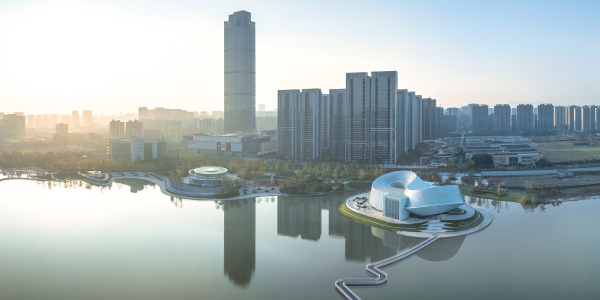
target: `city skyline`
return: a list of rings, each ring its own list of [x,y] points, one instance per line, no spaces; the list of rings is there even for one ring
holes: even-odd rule
[[[140,8],[129,2],[48,2],[26,1],[15,4],[0,4],[0,95],[4,112],[24,111],[28,114],[55,113],[88,109],[99,113],[134,112],[139,106],[178,108],[194,111],[223,110],[223,28],[223,18],[235,11],[245,10],[253,13],[253,19],[261,24],[257,33],[257,71],[256,104],[266,104],[268,111],[276,107],[277,90],[320,87],[325,90],[344,87],[344,73],[366,70],[397,70],[399,88],[418,91],[437,100],[440,107],[457,107],[471,103],[493,104],[507,103],[514,107],[519,103],[559,103],[568,96],[577,105],[594,104],[600,95],[594,81],[598,77],[597,40],[588,38],[598,29],[599,22],[592,18],[598,4],[581,2],[577,5],[545,2],[541,8],[533,2],[521,3],[514,9],[496,4],[467,2],[462,5],[439,3],[435,5],[383,2],[379,6],[369,6],[370,14],[363,17],[362,10],[369,4],[353,3],[346,8],[331,2],[315,8],[315,3],[279,5],[259,1],[251,3],[232,2],[208,6],[183,2],[159,2]],[[306,22],[289,16],[312,10],[315,16],[329,16],[322,22]],[[427,15],[429,21],[414,23],[417,15]],[[404,11],[405,18],[393,17],[396,11]],[[402,37],[394,42],[384,36]],[[360,17],[362,22],[351,21]]]

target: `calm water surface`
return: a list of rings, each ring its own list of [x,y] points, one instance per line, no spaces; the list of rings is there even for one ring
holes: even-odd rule
[[[333,282],[341,277],[366,277],[365,264],[394,255],[397,251],[421,241],[417,239],[408,239],[349,220],[338,213],[337,207],[347,196],[300,198],[264,197],[218,204],[213,201],[176,200],[162,194],[158,189],[139,180],[129,180],[106,189],[80,187],[71,189],[42,186],[31,181],[0,181],[0,299],[343,299],[334,289]],[[473,236],[440,241],[404,262],[384,269],[389,275],[388,285],[378,288],[356,288],[356,293],[364,299],[600,299],[600,200],[587,200],[540,208],[523,208],[520,204],[486,201],[476,203],[493,211],[495,219],[489,228]]]

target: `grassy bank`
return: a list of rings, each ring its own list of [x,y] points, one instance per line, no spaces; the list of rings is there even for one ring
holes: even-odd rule
[[[498,197],[497,195],[491,193],[479,194],[473,194],[470,189],[466,187],[460,186],[459,188],[463,195],[468,196],[469,196],[488,199],[505,201],[514,202],[519,202],[523,196],[519,194],[507,194],[503,196]]]
[[[408,231],[415,232],[420,229],[424,228],[422,224],[411,225],[407,225],[393,224],[359,214],[351,210],[347,207],[345,203],[342,203],[338,209],[341,214],[347,217],[357,221],[366,225],[372,226],[395,232],[400,231]]]

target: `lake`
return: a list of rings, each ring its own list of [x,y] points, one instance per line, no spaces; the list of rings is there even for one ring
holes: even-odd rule
[[[234,201],[206,201],[182,200],[164,195],[155,187],[142,180],[133,179],[113,184],[110,189],[78,187],[64,188],[23,180],[0,181],[0,299],[342,299],[332,285],[338,278],[367,277],[364,265],[390,256],[421,241],[402,237],[355,222],[341,215],[337,209],[349,194],[310,198],[273,196]],[[353,288],[362,299],[600,299],[600,233],[600,198],[551,206],[524,207],[519,204],[486,200],[474,201],[473,206],[481,206],[493,212],[495,220],[488,228],[474,235],[439,241],[406,261],[383,269],[389,276],[387,284],[379,288]]]

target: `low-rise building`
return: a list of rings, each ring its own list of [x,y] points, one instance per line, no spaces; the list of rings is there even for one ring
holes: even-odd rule
[[[277,131],[265,131],[260,134],[229,134],[221,135],[195,134],[192,136],[185,136],[181,142],[181,147],[186,151],[195,154],[222,155],[229,157],[236,157],[253,158],[275,156],[277,155]]]
[[[143,161],[145,160],[156,159],[168,155],[168,142],[163,140],[153,139],[147,141],[142,138],[133,137],[130,139],[126,139],[122,140],[116,139],[106,141],[107,145],[107,157],[112,159],[123,160],[130,159],[134,161],[139,159]]]

